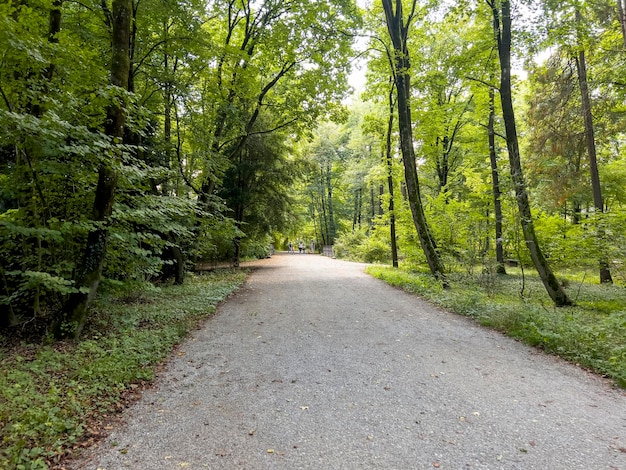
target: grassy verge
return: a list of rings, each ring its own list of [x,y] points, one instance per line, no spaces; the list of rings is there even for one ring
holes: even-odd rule
[[[489,275],[473,276],[457,274],[450,275],[451,289],[443,290],[428,274],[404,271],[380,266],[370,266],[367,271],[372,275],[406,291],[417,294],[435,304],[453,312],[474,318],[483,325],[496,329],[522,341],[564,358],[612,379],[622,388],[626,388],[626,290],[623,286],[597,285],[582,282],[572,283],[567,288],[568,292],[576,302],[576,306],[569,308],[554,308],[537,276],[512,272],[507,275]]]
[[[92,319],[79,343],[54,343],[41,345],[23,344],[18,347],[0,349],[0,468],[15,469],[45,469],[57,462],[69,451],[80,443],[97,437],[106,415],[119,409],[129,392],[140,387],[154,378],[156,369],[160,362],[171,354],[173,347],[202,320],[214,312],[217,304],[244,282],[246,272],[234,270],[220,270],[200,276],[191,276],[184,286],[175,286],[139,292],[121,297],[105,296],[99,300]]]

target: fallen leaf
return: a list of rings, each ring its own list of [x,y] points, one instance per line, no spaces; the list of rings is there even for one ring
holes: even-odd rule
[[[436,462],[433,462],[433,467],[436,468],[440,468],[440,463],[438,461],[434,461]]]
[[[273,454],[275,452],[274,449],[268,449],[267,452],[269,454]]]

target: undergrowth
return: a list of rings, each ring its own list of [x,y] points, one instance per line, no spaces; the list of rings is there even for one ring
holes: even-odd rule
[[[8,338],[1,338],[5,344],[0,349],[0,469],[46,469],[55,464],[81,442],[99,432],[89,427],[121,407],[125,394],[153,379],[158,364],[170,354],[174,346],[201,321],[214,312],[217,304],[241,285],[247,272],[236,270],[218,270],[208,274],[189,277],[185,285],[138,291],[123,296],[110,294],[102,296],[94,307],[94,312],[80,342],[74,343],[64,342],[60,343],[7,345]]]
[[[366,270],[372,275],[406,291],[417,294],[435,304],[453,312],[474,318],[482,324],[592,370],[615,381],[621,387],[626,389],[626,289],[622,286],[592,284],[581,282],[566,283],[568,293],[576,302],[575,307],[559,308],[552,306],[538,277],[528,273],[524,274],[491,275],[487,278],[483,275],[450,274],[449,279],[452,288],[444,290],[429,274],[395,269],[382,266],[371,266]]]

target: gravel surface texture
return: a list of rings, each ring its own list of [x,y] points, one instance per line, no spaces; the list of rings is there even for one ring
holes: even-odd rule
[[[578,368],[481,327],[466,318],[447,313],[364,274],[364,266],[314,255],[278,254],[259,263],[243,288],[220,307],[217,314],[185,342],[152,388],[124,414],[124,423],[73,468],[87,469],[434,469],[626,469],[626,394],[609,383]]]

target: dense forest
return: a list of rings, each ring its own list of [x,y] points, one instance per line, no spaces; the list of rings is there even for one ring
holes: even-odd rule
[[[288,241],[333,245],[337,256],[427,269],[444,288],[452,271],[505,273],[510,265],[536,270],[554,306],[573,304],[556,273],[571,270],[590,272],[587,282],[624,284],[626,251],[626,107],[626,23],[623,0],[468,1],[457,4],[392,0],[357,5],[352,0],[219,0],[174,2],[166,0],[33,0],[0,4],[0,322],[4,328],[42,328],[55,338],[78,337],[88,320],[91,302],[104,289],[139,289],[156,284],[185,282],[185,274],[200,264],[226,261],[236,266],[242,258],[268,256],[270,244],[284,250]],[[358,60],[367,78],[364,90],[350,90],[348,76]]]

